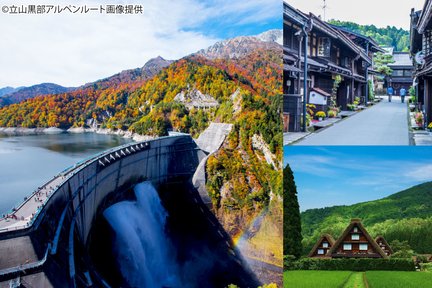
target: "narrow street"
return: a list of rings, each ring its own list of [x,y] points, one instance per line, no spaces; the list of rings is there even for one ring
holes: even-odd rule
[[[337,123],[330,127],[312,134],[304,138],[294,145],[314,146],[315,145],[409,145],[408,114],[406,103],[402,104],[399,97],[393,96],[392,102],[388,102],[387,96],[378,104]]]

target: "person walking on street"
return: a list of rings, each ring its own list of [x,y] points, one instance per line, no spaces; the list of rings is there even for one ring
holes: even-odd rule
[[[388,99],[389,102],[391,102],[392,96],[394,92],[393,87],[389,86],[387,89]]]
[[[402,103],[404,103],[404,101],[406,94],[406,90],[403,86],[400,90],[401,102]]]

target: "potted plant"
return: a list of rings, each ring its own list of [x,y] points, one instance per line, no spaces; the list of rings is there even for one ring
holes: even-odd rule
[[[326,113],[323,111],[319,111],[315,114],[319,121],[320,121],[324,120],[322,119],[326,117]]]
[[[306,116],[307,120],[306,125],[309,126],[314,115],[315,114],[314,111],[316,108],[316,106],[312,104],[306,104],[307,110],[307,114]]]
[[[423,116],[422,112],[417,112],[415,115],[415,120],[416,124],[420,127],[423,127]]]
[[[337,116],[337,112],[334,110],[329,110],[327,114],[329,118],[335,118]]]

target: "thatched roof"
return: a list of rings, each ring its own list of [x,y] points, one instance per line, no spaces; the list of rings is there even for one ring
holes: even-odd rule
[[[336,253],[337,249],[342,243],[346,237],[350,232],[353,228],[356,225],[366,238],[367,240],[377,253],[381,255],[384,259],[388,257],[378,244],[374,241],[361,222],[361,219],[356,218],[351,220],[351,222],[341,235],[336,242],[331,248],[329,252],[331,256]]]
[[[379,241],[380,241],[385,245],[388,250],[389,250],[390,254],[393,254],[394,253],[391,247],[386,240],[382,235],[380,235],[375,238],[375,242],[379,245]]]
[[[315,253],[315,252],[321,243],[325,240],[329,243],[331,249],[333,246],[335,242],[334,238],[331,235],[327,234],[323,234],[316,243],[311,250],[308,256],[309,257],[313,257]]]

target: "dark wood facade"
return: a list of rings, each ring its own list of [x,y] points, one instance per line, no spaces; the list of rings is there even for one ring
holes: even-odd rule
[[[308,256],[311,257],[325,258],[329,257],[329,253],[328,253],[333,246],[335,242],[335,241],[332,236],[328,234],[323,234],[314,246]]]
[[[375,242],[377,243],[387,256],[389,256],[393,254],[393,251],[388,243],[383,236],[378,236],[375,238]]]
[[[302,82],[302,77],[301,46],[302,42],[300,34],[304,27],[308,26],[308,19],[303,14],[284,3],[284,18],[283,41],[283,47],[284,51],[283,58],[283,94],[284,99],[283,104],[284,132],[293,131],[300,131],[301,127],[302,101],[301,90]]]
[[[371,39],[364,37],[348,32],[341,28],[330,25],[311,13],[305,14],[284,2],[284,88],[284,98],[291,97],[297,97],[300,101],[292,101],[284,100],[284,103],[300,103],[301,107],[304,100],[309,104],[310,88],[315,87],[331,95],[336,76],[340,76],[341,80],[336,95],[336,104],[343,110],[347,110],[347,105],[353,103],[355,97],[363,97],[363,102],[367,101],[365,97],[368,71],[372,65],[372,53],[380,49],[376,43]],[[290,120],[289,131],[299,131],[300,126],[293,123],[300,123],[301,115],[297,115],[298,111],[303,114],[303,110],[284,104],[284,113],[290,113]],[[307,57],[307,92],[304,91],[304,64]],[[303,51],[307,39],[307,54]],[[323,110],[327,110],[326,104]]]
[[[415,63],[414,82],[417,83],[416,88],[417,100],[422,111],[425,117],[425,124],[432,122],[432,1],[426,0],[422,11],[411,11],[410,45],[410,52],[413,57],[421,52],[424,58],[424,63]]]
[[[330,257],[335,258],[385,258],[389,257],[386,254],[369,234],[364,227],[359,219],[352,219],[349,225],[335,243],[328,253]]]

